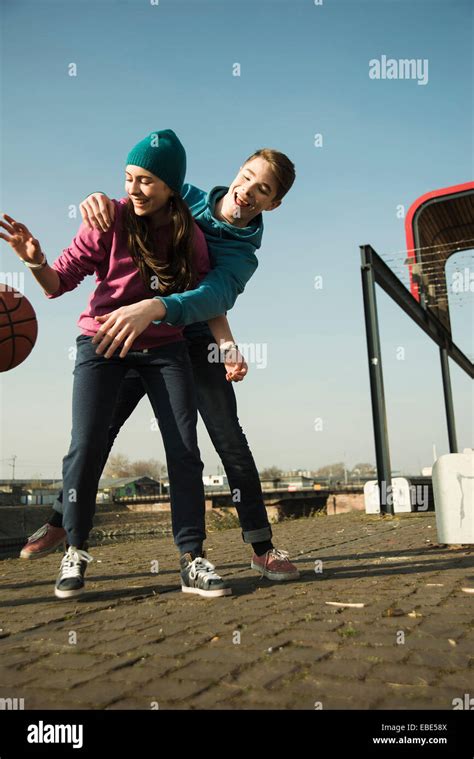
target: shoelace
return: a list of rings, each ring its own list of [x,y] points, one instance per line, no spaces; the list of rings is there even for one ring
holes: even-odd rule
[[[191,562],[189,574],[191,580],[195,580],[197,575],[200,575],[204,581],[214,579],[221,580],[220,576],[215,571],[215,566],[211,564],[208,560],[201,557],[197,557]]]
[[[265,569],[266,569],[268,561],[269,561],[270,557],[273,557],[280,560],[289,560],[289,552],[277,548],[273,548],[267,552],[265,560],[264,565],[261,571],[261,578],[263,578]]]
[[[270,555],[277,559],[283,560],[287,560],[289,557],[289,553],[288,551],[280,550],[282,549],[272,548],[267,555],[267,560]]]
[[[63,579],[66,578],[76,577],[80,576],[81,561],[85,561],[88,563],[92,561],[93,557],[84,550],[76,549],[70,546],[61,563],[61,575]]]
[[[42,537],[47,533],[48,529],[48,525],[44,525],[41,527],[34,533],[29,537],[28,542],[31,542]]]

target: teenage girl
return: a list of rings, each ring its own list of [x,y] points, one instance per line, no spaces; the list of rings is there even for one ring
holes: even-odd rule
[[[203,543],[205,536],[205,504],[201,462],[196,433],[197,415],[195,389],[189,356],[181,327],[152,323],[137,336],[116,334],[115,342],[129,349],[124,358],[118,351],[110,359],[98,354],[92,340],[101,325],[95,318],[117,308],[150,298],[150,314],[156,306],[155,296],[192,289],[210,269],[206,241],[180,194],[186,171],[186,152],[175,133],[169,129],[151,133],[132,148],[127,157],[125,189],[128,197],[114,202],[116,209],[114,223],[106,232],[82,226],[70,245],[50,267],[39,243],[25,225],[4,214],[5,221],[0,224],[10,235],[0,234],[29,268],[49,298],[57,297],[79,285],[86,275],[95,274],[97,285],[78,321],[82,333],[78,336],[72,399],[72,437],[69,451],[63,460],[64,526],[66,533],[66,548],[55,587],[57,598],[73,597],[84,591],[84,572],[92,558],[87,551],[87,541],[93,522],[98,485],[108,441],[108,432],[123,379],[131,368],[139,373],[159,424],[165,448],[169,478],[173,536],[180,553],[182,591],[208,596],[228,595],[232,591],[205,558]],[[208,321],[217,343],[233,341],[225,315]],[[234,354],[223,358],[230,375],[241,367],[242,359]]]

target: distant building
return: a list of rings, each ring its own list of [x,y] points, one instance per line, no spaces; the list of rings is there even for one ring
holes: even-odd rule
[[[280,477],[272,478],[265,478],[261,479],[262,490],[277,489],[283,490],[287,489],[292,490],[298,490],[304,488],[313,488],[314,478],[301,475],[291,475],[293,474],[286,475],[282,474]]]
[[[305,470],[297,469],[295,470],[291,470],[283,472],[281,476],[285,479],[289,477],[304,477],[312,479],[314,474],[311,470]]]
[[[21,496],[20,497],[20,503],[26,505],[53,505],[57,498],[58,494],[62,487],[62,483],[60,482],[55,484],[57,486],[48,488],[38,487],[24,488]]]
[[[99,483],[97,495],[97,502],[112,502],[124,499],[138,500],[142,498],[150,501],[155,497],[168,492],[168,488],[164,482],[160,482],[149,476],[114,478],[102,478]],[[35,480],[28,480],[0,481],[0,505],[15,505],[19,504],[28,505],[53,505],[60,490],[62,490],[63,484],[61,480]]]
[[[61,490],[61,482],[57,480],[33,478],[33,479],[0,480],[0,505],[16,505],[20,504],[27,505],[50,505],[54,503],[56,499],[58,490]]]
[[[143,498],[149,499],[166,493],[163,483],[149,476],[142,476],[140,477],[112,478],[102,478],[99,483],[98,495],[104,501],[116,501],[132,499],[137,500]]]
[[[228,489],[228,479],[226,475],[211,475],[202,477],[205,488],[210,489],[216,488],[223,489]]]

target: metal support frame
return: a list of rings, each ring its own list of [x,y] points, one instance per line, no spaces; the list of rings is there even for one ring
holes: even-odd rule
[[[441,346],[440,351],[441,366],[445,405],[446,414],[447,420],[448,434],[450,453],[457,453],[458,451],[454,410],[448,356],[447,350]]]
[[[380,496],[381,513],[393,514],[393,504],[391,498],[387,500],[387,496],[391,491],[391,471],[380,341],[375,284],[379,284],[384,290],[405,312],[440,348],[441,363],[444,397],[447,420],[449,443],[451,453],[457,452],[457,447],[454,412],[448,358],[454,360],[470,377],[474,379],[474,365],[469,359],[454,343],[449,332],[437,317],[417,302],[411,294],[371,246],[367,244],[360,246],[361,256],[361,272],[370,382],[378,483]]]
[[[365,250],[361,248],[363,259],[361,271],[367,343],[369,372],[376,457],[377,472],[381,509],[383,513],[393,513],[392,499],[387,500],[387,494],[391,492],[391,470],[384,389],[382,364],[375,285],[376,279],[373,265],[365,255]]]

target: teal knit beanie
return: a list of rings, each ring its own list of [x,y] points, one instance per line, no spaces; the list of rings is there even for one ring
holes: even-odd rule
[[[167,184],[173,190],[181,193],[186,171],[186,156],[185,149],[175,133],[170,129],[153,132],[136,144],[128,154],[126,164],[135,165],[144,168],[154,174]]]

